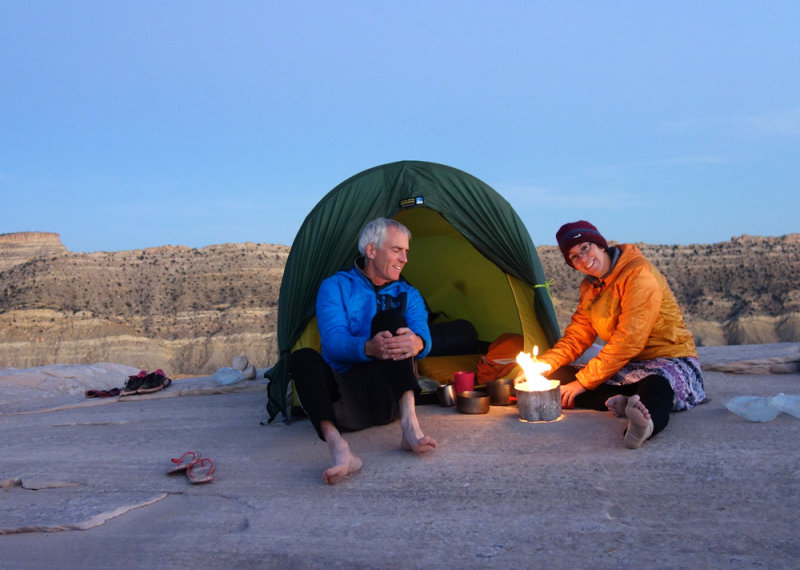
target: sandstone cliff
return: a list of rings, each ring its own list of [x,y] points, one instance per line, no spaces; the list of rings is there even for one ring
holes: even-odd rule
[[[67,253],[67,249],[61,242],[58,233],[38,232],[19,232],[13,233],[0,234],[0,272],[31,259],[38,257],[52,256]]]
[[[233,356],[243,352],[260,368],[276,362],[277,303],[283,270],[289,251],[288,246],[250,243],[217,245],[198,249],[176,246],[117,252],[68,253],[56,234],[0,235],[0,258],[5,264],[0,272],[0,367],[29,367],[48,364],[111,362],[149,369],[162,368],[172,374],[208,374],[230,363]],[[687,324],[701,345],[714,345],[800,341],[800,234],[772,238],[742,236],[723,243],[704,245],[637,245],[668,278],[684,310]],[[552,293],[562,331],[576,305],[580,274],[566,266],[556,246],[537,248],[546,274],[553,282]]]
[[[287,246],[247,243],[218,245],[200,249],[176,246],[117,252],[71,253],[33,258],[0,272],[0,366],[27,367],[53,363],[89,363],[107,361],[149,369],[162,368],[172,374],[210,373],[230,363],[233,356],[245,352],[257,366],[266,366],[276,359],[277,300],[284,266],[289,250]]]

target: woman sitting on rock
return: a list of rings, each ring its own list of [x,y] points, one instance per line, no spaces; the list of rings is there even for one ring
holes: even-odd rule
[[[624,441],[628,448],[637,448],[667,425],[671,411],[690,409],[704,400],[703,380],[693,337],[684,324],[680,308],[665,278],[642,254],[637,246],[625,243],[610,248],[595,226],[583,220],[563,225],[555,235],[567,264],[586,275],[580,286],[579,304],[561,339],[539,359],[552,369],[548,376],[561,382],[562,408],[578,407],[611,412],[628,420]],[[583,366],[571,364],[599,338],[606,342],[601,350]]]

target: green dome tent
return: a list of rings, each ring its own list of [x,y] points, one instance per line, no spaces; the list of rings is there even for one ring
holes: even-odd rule
[[[357,241],[359,231],[367,221],[377,217],[395,218],[408,227],[412,234],[409,259],[402,275],[421,292],[432,312],[442,312],[452,319],[467,319],[474,325],[481,341],[490,342],[507,332],[523,335],[526,352],[535,345],[548,349],[560,336],[557,321],[536,250],[524,225],[507,201],[485,183],[466,173],[448,166],[421,161],[401,161],[368,169],[344,181],[324,196],[307,216],[296,236],[285,266],[278,304],[278,339],[279,361],[267,374],[269,378],[267,408],[271,421],[281,412],[289,422],[290,410],[288,359],[291,352],[303,347],[320,348],[315,316],[315,304],[318,287],[323,280],[338,271],[351,268],[358,254]]]

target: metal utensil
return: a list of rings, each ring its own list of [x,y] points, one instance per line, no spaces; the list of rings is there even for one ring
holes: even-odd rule
[[[456,402],[456,398],[455,387],[453,384],[446,384],[438,387],[437,390],[437,396],[440,406],[446,407],[450,407],[454,406]]]

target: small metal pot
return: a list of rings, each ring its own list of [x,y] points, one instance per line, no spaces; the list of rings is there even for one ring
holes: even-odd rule
[[[490,406],[490,398],[486,393],[475,391],[466,391],[458,393],[456,403],[456,407],[459,412],[467,414],[484,414],[489,412]]]
[[[438,387],[437,390],[437,396],[440,406],[446,407],[450,407],[454,406],[456,402],[456,398],[455,387],[453,384],[446,384]]]
[[[515,394],[513,378],[502,378],[492,380],[487,383],[487,388],[490,398],[491,405],[499,405],[503,406],[508,405],[511,403],[510,397]]]

